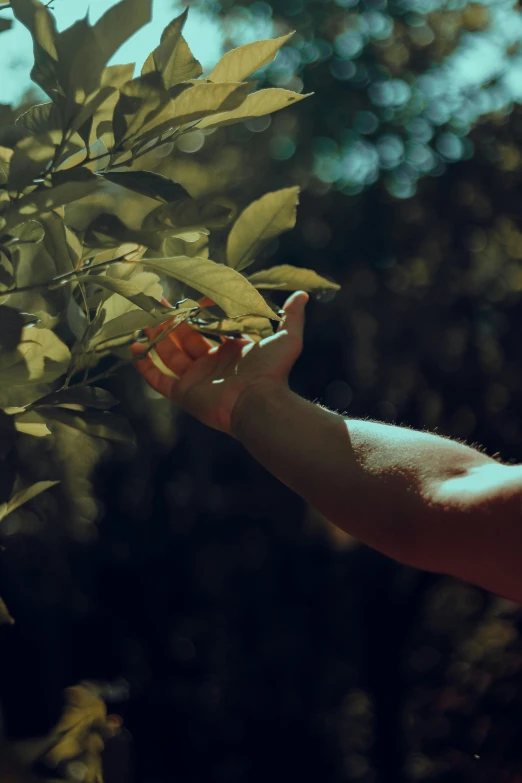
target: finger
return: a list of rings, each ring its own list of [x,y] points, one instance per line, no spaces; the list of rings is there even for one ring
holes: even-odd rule
[[[170,337],[178,346],[182,350],[191,358],[195,360],[207,354],[212,345],[202,334],[194,329],[188,323],[184,322],[170,333]]]
[[[135,365],[139,372],[142,376],[154,390],[166,397],[173,398],[175,395],[175,386],[179,379],[167,376],[155,365],[149,353],[144,355],[143,349],[143,345],[139,343],[135,343],[131,345],[131,351],[136,360]]]
[[[288,298],[283,306],[284,313],[282,322],[279,323],[278,331],[284,330],[302,340],[305,321],[305,307],[309,299],[308,293],[301,291],[297,291]]]
[[[193,363],[193,359],[191,358],[180,348],[178,343],[173,338],[175,333],[171,333],[168,337],[158,342],[155,346],[155,350],[158,355],[167,368],[180,377],[184,374]]]

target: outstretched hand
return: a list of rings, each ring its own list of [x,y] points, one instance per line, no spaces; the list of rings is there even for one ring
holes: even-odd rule
[[[283,305],[284,314],[276,333],[256,343],[249,338],[222,338],[223,342],[216,348],[201,334],[184,322],[158,343],[154,349],[170,374],[164,372],[156,366],[149,353],[145,354],[143,344],[133,343],[132,350],[138,370],[154,390],[165,396],[210,427],[233,435],[233,414],[239,399],[253,389],[263,388],[268,394],[271,390],[287,387],[290,371],[301,352],[303,344],[304,310],[309,297],[305,292],[300,291],[291,295]],[[146,329],[147,338],[152,342],[166,326]]]

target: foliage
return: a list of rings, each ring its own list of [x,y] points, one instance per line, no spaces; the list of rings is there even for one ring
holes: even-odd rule
[[[145,327],[160,324],[174,314],[173,328],[186,320],[201,331],[229,333],[232,321],[257,339],[272,332],[271,322],[280,320],[274,305],[261,294],[245,272],[269,240],[294,226],[298,192],[296,188],[269,193],[235,219],[236,207],[230,200],[196,196],[191,188],[143,166],[143,156],[197,129],[210,129],[281,109],[305,96],[281,89],[251,92],[255,84],[245,79],[272,59],[288,37],[255,43],[228,53],[205,79],[182,34],[187,10],[164,30],[159,46],[148,57],[138,77],[132,65],[108,66],[108,61],[124,41],[150,20],[151,0],[124,0],[111,8],[93,27],[84,18],[59,34],[52,13],[37,0],[11,0],[12,13],[32,32],[35,59],[31,77],[48,94],[49,102],[32,106],[13,120],[11,111],[4,107],[0,138],[0,393],[2,429],[13,451],[19,438],[44,438],[56,433],[59,425],[108,441],[125,444],[133,439],[126,422],[108,411],[115,402],[92,384],[130,359],[129,345]],[[15,477],[4,500],[3,517],[52,482],[24,490]],[[294,268],[292,284],[310,290],[339,287],[316,275]],[[172,280],[173,305],[163,298],[163,281]]]
[[[295,225],[298,188],[270,192],[239,214],[233,200],[199,195],[197,187],[148,169],[145,156],[195,131],[210,133],[217,127],[274,112],[306,97],[284,89],[254,91],[249,76],[272,59],[288,37],[258,42],[228,53],[205,79],[182,34],[186,11],[170,23],[137,77],[133,65],[107,65],[121,44],[151,19],[151,0],[121,0],[92,27],[85,18],[59,33],[49,8],[37,0],[11,0],[12,14],[30,30],[34,45],[33,81],[46,93],[50,101],[17,110],[0,106],[0,411],[2,478],[0,489],[0,521],[45,492],[33,509],[56,518],[61,494],[66,496],[73,526],[96,517],[88,476],[107,444],[128,450],[134,438],[126,419],[110,411],[118,402],[98,383],[132,360],[129,347],[146,327],[169,321],[169,331],[184,321],[213,338],[246,333],[256,340],[273,333],[272,322],[280,321],[276,305],[260,291],[282,286],[281,268],[266,272],[260,285],[246,271],[269,241]],[[291,267],[286,278],[292,286],[311,291],[340,288],[308,270]],[[61,739],[45,759],[52,767],[68,757]],[[88,780],[101,781],[99,762],[88,763]],[[2,623],[14,622],[3,601],[0,608]],[[81,728],[68,711],[63,718]],[[60,482],[56,497],[46,491]],[[78,737],[70,735],[76,756]],[[96,743],[92,754],[98,759],[100,749]]]

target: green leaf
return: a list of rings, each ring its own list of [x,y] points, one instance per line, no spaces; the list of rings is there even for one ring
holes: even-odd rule
[[[178,229],[180,234],[203,229],[221,228],[227,225],[233,217],[235,209],[234,205],[217,199],[209,198],[188,199],[167,204],[158,207],[148,214],[143,222],[142,228],[146,230],[161,231],[169,228]]]
[[[219,84],[200,82],[190,86],[174,99],[169,101],[155,116],[143,124],[139,133],[139,140],[146,140],[161,135],[171,129],[185,125],[208,115],[217,114],[234,109],[243,103],[251,88],[251,84],[245,83]]]
[[[57,31],[54,18],[44,5],[37,0],[11,0],[11,4],[15,17],[27,27],[33,37],[34,59],[34,64],[30,77],[47,92],[51,98],[57,85],[57,72],[56,68],[58,57],[56,46]]]
[[[12,21],[4,18],[0,18],[0,33],[8,31],[12,26]]]
[[[230,232],[227,243],[227,264],[239,272],[252,263],[265,243],[284,232],[294,227],[296,219],[296,208],[298,203],[299,187],[292,187],[267,194],[251,204],[244,210],[234,224]]]
[[[7,253],[0,249],[0,294],[7,289],[13,287],[14,283],[14,268],[11,260]]]
[[[265,302],[263,298],[249,282],[240,274],[231,268],[216,263],[208,259],[197,257],[178,257],[171,259],[142,259],[140,263],[161,275],[171,276],[209,297],[230,317],[249,315],[264,316],[274,320],[281,320]]]
[[[41,186],[16,202],[15,207],[5,214],[8,228],[20,222],[20,216],[33,217],[74,201],[92,193],[103,185],[102,178],[81,167],[81,168],[68,170],[55,173],[52,178],[52,186]]]
[[[312,270],[308,269],[295,267],[290,265],[280,265],[249,275],[248,280],[258,289],[265,289],[295,291],[300,290],[310,292],[314,292],[326,290],[340,290],[341,286],[322,277]]]
[[[55,421],[78,430],[88,435],[110,441],[131,445],[135,445],[135,437],[129,423],[125,418],[109,413],[93,411],[80,412],[61,407],[44,405],[37,408],[39,413],[44,419]]]
[[[101,86],[105,67],[113,55],[125,41],[151,19],[151,0],[124,0],[113,6],[91,28],[86,19],[80,20],[59,35],[57,43],[61,84],[68,98],[69,111],[68,120],[77,113],[77,106],[85,104],[87,98]]]
[[[66,372],[70,361],[70,352],[66,345],[51,330],[32,327],[25,327],[22,331],[21,341],[15,350],[8,352],[0,352],[0,387],[22,385],[54,381]]]
[[[104,389],[90,386],[69,388],[54,392],[39,399],[34,404],[35,406],[46,405],[73,404],[103,410],[116,406],[120,403],[114,396]]]
[[[28,410],[14,416],[15,428],[18,432],[36,437],[45,437],[51,434],[51,432],[41,417],[34,411]]]
[[[0,350],[10,352],[15,351],[20,342],[25,322],[23,315],[17,310],[11,307],[4,305],[0,305]]]
[[[172,21],[165,29],[162,35],[160,45],[150,54],[145,63],[142,70],[142,75],[155,71],[160,73],[164,86],[168,89],[182,82],[197,78],[201,75],[202,71],[201,65],[193,56],[186,42],[181,33],[187,17],[188,7],[183,13]]]
[[[273,60],[281,47],[293,36],[293,32],[275,39],[258,41],[240,46],[226,53],[217,64],[207,78],[214,82],[238,82],[242,81],[268,64]]]
[[[149,23],[152,18],[152,0],[123,0],[108,9],[105,13],[93,27],[95,35],[99,42],[106,64],[123,44],[140,29]]]
[[[46,133],[52,130],[58,130],[62,128],[62,122],[60,113],[58,107],[52,102],[33,105],[28,111],[18,117],[16,121],[16,125],[22,126],[31,133],[37,135]]]
[[[157,173],[149,171],[138,171],[118,172],[117,171],[104,173],[105,178],[115,184],[149,197],[164,202],[170,202],[188,197],[188,193],[182,186],[163,176]]]
[[[98,286],[121,296],[130,301],[141,309],[151,313],[163,313],[168,314],[171,310],[170,306],[165,306],[159,301],[148,295],[143,293],[139,287],[131,281],[127,280],[117,279],[112,277],[97,275],[81,275],[76,278],[79,282],[83,282]]]
[[[301,94],[279,88],[268,88],[248,95],[242,104],[236,109],[208,117],[199,122],[197,127],[201,129],[228,125],[269,114],[292,105],[309,96],[310,94]]]
[[[156,74],[152,73],[131,80],[120,88],[120,95],[114,111],[113,125],[114,129],[114,137],[117,144],[121,145],[125,140],[130,139],[138,135],[145,124],[153,120],[170,101],[170,96],[159,81]]]
[[[42,174],[54,157],[56,149],[53,137],[48,133],[36,135],[30,135],[20,140],[16,146],[10,162],[10,167],[7,185],[7,190],[21,192],[37,178]]]
[[[0,521],[4,519],[9,514],[51,487],[59,483],[58,481],[40,481],[18,492],[6,503],[0,506]]]
[[[14,241],[18,244],[36,244],[42,241],[45,235],[45,231],[40,222],[33,220],[29,220],[15,227],[11,231],[11,235],[15,237]]]

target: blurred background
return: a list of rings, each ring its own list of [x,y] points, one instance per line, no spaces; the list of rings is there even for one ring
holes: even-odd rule
[[[374,783],[397,781],[514,781],[522,779],[522,613],[517,606],[457,581],[415,571],[362,547],[340,533],[254,462],[238,443],[197,423],[141,385],[132,367],[107,382],[138,434],[135,454],[108,452],[91,482],[82,478],[101,448],[89,439],[72,441],[61,468],[72,499],[58,520],[45,509],[12,515],[3,527],[0,592],[18,623],[1,627],[0,692],[9,736],[33,736],[48,730],[61,710],[61,688],[83,678],[117,681],[113,709],[124,716],[126,745],[112,758],[108,781],[236,783],[293,780]],[[312,268],[343,286],[333,297],[313,298],[307,308],[305,347],[290,379],[293,390],[349,417],[366,417],[444,434],[478,446],[508,462],[522,463],[522,346],[522,156],[522,13],[514,3],[423,0],[278,0],[240,4],[203,0],[191,4],[185,37],[207,72],[226,49],[255,39],[297,32],[270,66],[255,76],[259,81],[314,95],[282,113],[209,133],[196,130],[149,158],[149,168],[199,179],[202,193],[227,193],[241,206],[270,190],[295,184],[303,187],[296,229],[267,248],[257,266],[285,263]],[[0,103],[32,103],[39,95],[29,81],[32,52],[28,33],[15,22],[0,40]],[[116,55],[115,62],[143,61],[181,6],[156,0],[154,20]],[[51,4],[61,30],[90,10],[92,21],[114,3],[109,0],[56,0]]]

